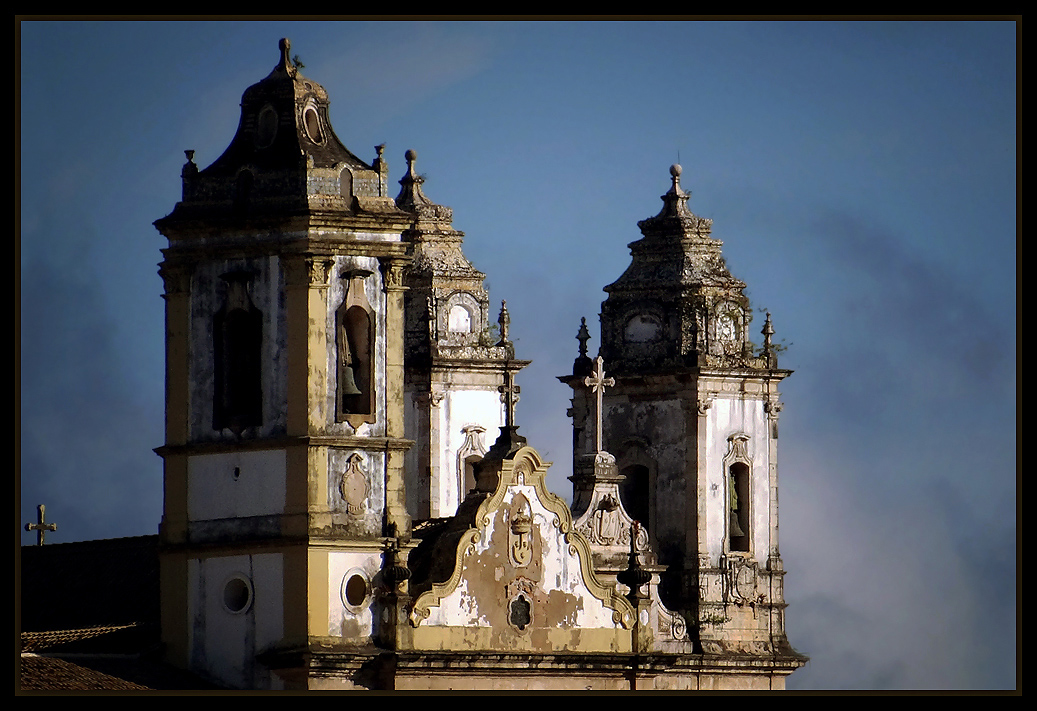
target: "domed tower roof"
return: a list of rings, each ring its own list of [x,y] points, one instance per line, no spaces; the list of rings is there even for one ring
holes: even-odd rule
[[[183,168],[183,198],[171,215],[156,223],[160,230],[180,221],[239,221],[298,215],[348,215],[375,214],[400,218],[406,217],[387,194],[388,171],[379,145],[373,165],[365,162],[348,150],[336,135],[330,123],[328,92],[318,83],[303,76],[290,57],[290,40],[281,38],[279,61],[266,78],[246,89],[242,97],[239,126],[227,150],[207,168],[201,170],[194,162],[194,151],[185,151],[188,159]]]
[[[281,57],[277,64],[266,78],[245,90],[241,102],[241,117],[236,135],[223,155],[201,173],[206,175],[233,172],[250,163],[261,169],[293,168],[299,166],[300,155],[317,167],[330,167],[342,162],[354,167],[371,168],[348,150],[333,132],[328,115],[329,100],[327,92],[319,83],[303,76],[289,58],[290,44],[289,39],[281,39],[279,43]]]

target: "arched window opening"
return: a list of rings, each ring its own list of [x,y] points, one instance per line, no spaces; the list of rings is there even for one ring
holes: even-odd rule
[[[743,462],[736,462],[730,465],[728,475],[729,501],[729,538],[731,551],[748,552],[750,539],[749,492],[749,466]]]
[[[631,518],[647,526],[649,522],[649,469],[642,465],[633,465],[623,469],[624,479],[620,487],[620,497],[624,508]]]
[[[247,428],[262,425],[262,374],[261,361],[262,339],[262,314],[251,301],[248,289],[253,275],[245,272],[235,272],[221,276],[227,285],[226,299],[220,310],[213,316],[214,362],[214,387],[213,426],[215,430],[229,429],[237,435]]]
[[[373,356],[372,349],[371,319],[366,310],[359,306],[350,306],[345,312],[339,332],[339,380],[340,410],[342,414],[372,414],[372,386],[371,377]]]
[[[348,200],[352,199],[353,193],[353,176],[348,168],[344,168],[340,174],[340,195]]]

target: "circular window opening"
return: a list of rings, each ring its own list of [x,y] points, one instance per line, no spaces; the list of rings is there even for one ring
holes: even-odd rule
[[[341,597],[344,604],[347,608],[355,612],[360,610],[364,605],[368,598],[370,593],[370,589],[368,581],[365,575],[357,569],[347,573],[343,579],[341,586]]]
[[[317,144],[322,144],[324,140],[321,130],[319,118],[317,113],[313,106],[308,106],[304,112],[304,123],[306,132],[311,141]]]
[[[240,614],[246,612],[251,605],[253,593],[251,584],[243,575],[235,575],[228,580],[224,587],[223,596],[223,601],[225,606],[228,611],[234,614]]]

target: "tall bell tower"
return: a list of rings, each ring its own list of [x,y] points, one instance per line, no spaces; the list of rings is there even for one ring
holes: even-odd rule
[[[794,669],[806,661],[788,645],[784,630],[783,570],[778,545],[778,483],[777,458],[779,383],[792,372],[778,368],[769,313],[763,328],[763,346],[754,346],[749,337],[751,313],[744,283],[730,275],[721,252],[722,242],[711,235],[712,221],[695,215],[687,208],[689,196],[680,186],[681,166],[671,166],[671,185],[658,215],[638,223],[643,238],[629,245],[633,260],[621,277],[604,289],[609,295],[602,305],[600,354],[614,385],[603,394],[603,448],[615,456],[615,474],[624,511],[647,529],[650,547],[659,556],[661,602],[686,618],[697,649],[720,660],[731,655],[763,655]],[[581,356],[575,362],[573,375],[561,378],[573,387],[574,457],[574,512],[593,487],[595,471],[585,464],[596,449],[591,393],[585,382],[591,364],[584,345],[590,335],[581,328]]]
[[[279,61],[267,77],[244,92],[238,130],[222,157],[200,170],[189,151],[182,171],[183,197],[171,213],[154,224],[169,241],[160,266],[166,299],[166,442],[158,451],[164,460],[165,500],[161,528],[162,554],[163,638],[172,661],[233,688],[305,688],[312,683],[313,649],[366,646],[379,631],[374,589],[382,583],[383,549],[407,545],[410,528],[404,493],[403,462],[410,442],[404,438],[404,269],[410,257],[402,236],[414,219],[390,198],[382,146],[370,165],[344,147],[330,125],[328,93],[291,63],[288,40],[281,40]]]

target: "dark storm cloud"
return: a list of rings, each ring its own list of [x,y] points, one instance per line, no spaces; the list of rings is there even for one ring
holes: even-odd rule
[[[56,247],[47,257],[31,257],[22,269],[21,316],[21,457],[22,523],[35,519],[35,504],[46,504],[48,519],[59,523],[59,530],[48,539],[57,542],[155,532],[161,504],[160,463],[151,448],[161,442],[161,411],[143,403],[124,380],[121,363],[127,354],[121,353],[112,318],[106,312],[98,286],[90,280],[85,239],[71,244],[52,219],[44,218],[44,226],[34,237]]]

